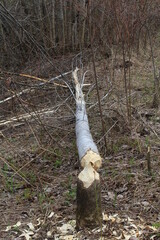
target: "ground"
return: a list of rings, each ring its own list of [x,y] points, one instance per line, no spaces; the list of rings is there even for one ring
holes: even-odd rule
[[[152,109],[153,89],[153,74],[149,48],[144,52],[138,54],[133,54],[131,70],[131,109],[132,115],[130,123],[126,113],[126,102],[123,77],[124,68],[122,59],[119,54],[115,62],[97,57],[96,62],[98,81],[106,133],[107,150],[104,145],[100,114],[97,102],[97,96],[92,73],[92,64],[90,58],[84,60],[84,69],[89,71],[86,75],[85,82],[91,85],[85,87],[85,97],[91,132],[103,159],[103,164],[100,170],[102,189],[103,222],[99,228],[92,230],[87,229],[76,232],[75,228],[76,198],[76,181],[80,168],[76,145],[75,128],[75,101],[70,91],[62,86],[58,86],[51,83],[41,87],[35,86],[40,81],[20,76],[15,76],[1,71],[2,86],[1,99],[2,100],[31,86],[33,90],[0,104],[1,117],[0,122],[1,133],[0,138],[0,180],[1,184],[0,193],[0,239],[4,240],[21,239],[62,239],[128,239],[132,236],[138,237],[133,239],[145,240],[152,239],[160,239],[160,109]],[[45,79],[59,75],[58,71],[43,63],[36,62],[25,67],[22,72]],[[60,64],[62,73],[71,70],[73,55],[53,60],[53,64]],[[160,60],[157,50],[155,57],[156,65],[159,66]],[[73,90],[71,75],[65,78]],[[4,122],[16,116],[17,121]],[[58,84],[65,85],[64,81],[56,80]],[[20,114],[30,114],[20,119]],[[114,69],[114,79],[111,73],[110,69]],[[149,160],[151,165],[149,170],[147,165]],[[12,84],[8,83],[10,76]]]

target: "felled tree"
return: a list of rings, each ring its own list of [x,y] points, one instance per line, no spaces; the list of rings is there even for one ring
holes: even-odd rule
[[[83,81],[80,85],[77,74],[77,67],[73,73],[73,77],[75,82],[76,96],[76,135],[77,145],[79,156],[80,162],[83,169],[78,176],[77,185],[77,209],[76,220],[77,230],[84,227],[88,227],[92,228],[101,224],[102,215],[101,206],[101,196],[100,177],[97,171],[101,167],[102,160],[99,154],[97,147],[94,142],[92,136],[90,132],[87,114],[86,111],[84,96],[82,91],[83,85]]]

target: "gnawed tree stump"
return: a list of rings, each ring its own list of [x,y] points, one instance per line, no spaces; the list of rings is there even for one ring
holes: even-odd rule
[[[100,226],[101,222],[102,213],[101,212],[101,191],[99,174],[95,171],[91,165],[90,164],[79,174],[77,182],[77,208],[76,221],[77,229],[85,227],[93,228],[97,226]]]
[[[97,171],[100,168],[102,161],[97,148],[93,140],[90,132],[87,114],[85,105],[84,96],[82,90],[83,84],[80,84],[78,80],[77,74],[78,68],[73,73],[73,77],[75,81],[76,91],[76,134],[77,146],[81,165],[83,169],[78,176],[77,185],[77,206],[76,223],[77,229],[87,227],[92,228],[101,225],[102,218],[101,201],[101,190],[100,177]]]

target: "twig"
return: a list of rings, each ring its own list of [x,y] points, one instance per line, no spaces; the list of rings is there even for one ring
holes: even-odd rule
[[[157,133],[150,125],[150,124],[145,122],[141,115],[142,114],[139,114],[140,118],[144,125],[149,127],[151,131],[155,134],[155,135],[160,141],[160,138]]]
[[[152,147],[148,146],[147,155],[147,165],[148,173],[151,177],[152,174],[151,169],[151,163],[150,154],[151,148]]]
[[[1,120],[0,122],[0,126],[4,126],[14,122],[21,121],[28,119],[32,117],[36,117],[37,115],[41,116],[45,115],[49,114],[48,115],[53,113],[57,111],[60,107],[61,106],[71,97],[71,95],[64,100],[66,101],[64,101],[60,104],[54,107],[50,108],[45,108],[36,112],[34,111],[32,112],[19,115],[18,115],[15,117],[13,117],[7,120]]]
[[[16,171],[14,173],[12,176],[13,177],[18,174],[18,173],[32,162],[36,160],[36,158],[40,157],[46,150],[43,151],[39,154],[36,156],[37,157],[30,160],[30,161],[26,163],[20,168]]]
[[[0,101],[0,104],[7,102],[10,100],[14,99],[13,98],[21,96],[24,92],[25,93],[36,91],[33,89],[26,89],[22,91],[16,94],[15,94],[10,97],[4,99]]]
[[[106,135],[111,131],[113,127],[117,124],[118,120],[110,127],[110,129],[104,134]],[[97,142],[98,145],[104,137],[103,135]]]
[[[58,76],[50,79],[51,80],[47,80],[33,76],[25,74],[19,74],[7,72],[6,73],[14,75],[17,75],[26,77],[34,79],[39,81],[43,81],[44,82],[40,84],[37,86],[42,86],[48,83],[50,83],[57,79],[58,79],[62,77],[62,75],[64,76],[69,74],[73,71],[71,71],[64,73],[64,74]],[[13,99],[14,98],[22,95],[23,93],[34,92],[34,89],[30,88],[26,88],[28,89],[25,89],[18,93],[16,93],[10,97],[7,98],[0,101],[0,105],[1,104],[8,101]],[[57,83],[53,83],[54,85],[59,86],[66,88],[67,88],[67,86],[60,84]]]
[[[54,108],[46,109],[48,108],[44,109],[36,113],[34,112],[23,114],[16,116],[18,117],[13,117],[9,119],[6,121],[4,120],[0,121],[0,126],[2,126],[6,125],[10,123],[12,123],[16,121],[24,120],[29,118],[37,116],[37,114],[42,115],[46,114],[50,114],[56,111]]]
[[[7,161],[2,157],[0,155],[0,159],[9,167],[20,177],[28,184],[32,186],[33,187],[34,187],[29,181],[18,172],[18,169],[15,168],[15,165],[14,167],[9,164],[8,161]]]
[[[112,90],[111,88],[100,100],[101,103],[109,94]],[[96,106],[99,102],[97,100],[97,102],[90,106],[88,109],[89,110]]]

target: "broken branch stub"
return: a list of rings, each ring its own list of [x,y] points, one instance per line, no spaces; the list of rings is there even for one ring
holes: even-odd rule
[[[77,229],[87,227],[92,228],[100,225],[102,220],[101,199],[101,190],[100,177],[97,171],[100,167],[102,163],[102,160],[99,154],[97,147],[94,142],[92,136],[90,132],[87,114],[85,105],[84,96],[82,90],[83,85],[79,83],[77,73],[78,70],[77,67],[73,73],[73,77],[75,81],[76,97],[76,135],[77,145],[79,156],[80,161],[83,169],[78,176],[77,185],[77,208],[76,221]]]

